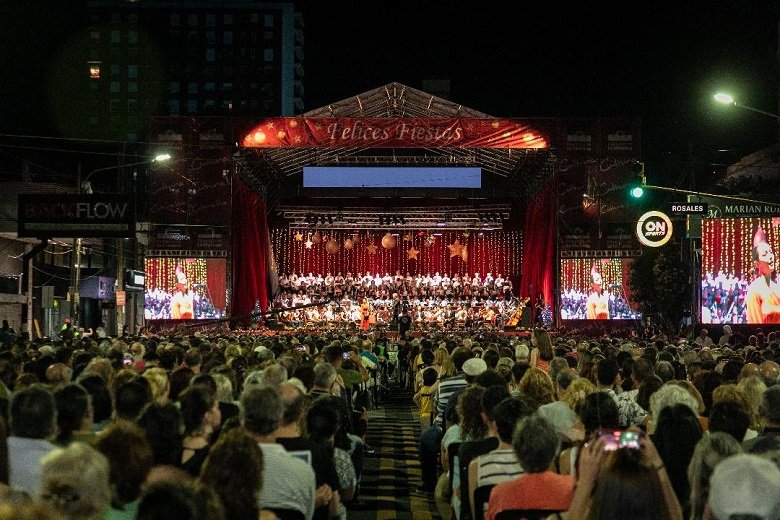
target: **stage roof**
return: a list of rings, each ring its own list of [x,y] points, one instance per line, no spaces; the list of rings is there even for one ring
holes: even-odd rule
[[[319,207],[324,210],[360,205],[344,199],[384,199],[390,197],[409,199],[441,199],[442,204],[466,205],[474,210],[476,204],[506,201],[505,208],[529,199],[544,182],[553,175],[555,159],[549,145],[551,141],[545,128],[554,128],[553,120],[538,119],[524,120],[497,118],[431,94],[394,82],[308,112],[294,118],[277,118],[261,121],[242,141],[243,146],[236,155],[242,179],[265,197],[270,209],[298,222],[300,215],[293,217],[287,208]],[[387,189],[354,190],[344,189],[302,189],[302,171],[305,166],[350,166],[474,166],[482,168],[482,189],[399,190]],[[400,121],[414,121],[423,126],[439,125],[433,129],[446,126],[474,129],[475,138],[468,142],[422,141],[419,147],[412,143],[389,140],[384,143],[368,139],[344,139],[323,143],[318,122],[338,124],[344,121],[366,121],[379,127],[393,119]],[[264,123],[271,130],[255,135]]]

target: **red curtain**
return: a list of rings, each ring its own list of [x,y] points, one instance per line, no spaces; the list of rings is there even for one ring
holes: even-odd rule
[[[206,272],[208,293],[214,305],[217,309],[225,309],[226,297],[226,260],[221,259],[206,259],[207,268]]]
[[[520,289],[520,296],[534,299],[540,292],[543,296],[545,301],[553,306],[555,282],[554,278],[556,258],[555,253],[555,248],[557,200],[557,177],[553,177],[536,195],[526,209],[524,229],[524,245],[522,257],[522,283]]]
[[[269,246],[265,204],[256,194],[238,181],[234,195],[232,235],[233,239],[232,269],[233,273],[232,283],[233,287],[231,311],[232,316],[239,318],[250,315],[258,302],[261,310],[265,311],[269,308],[268,293],[268,267],[267,254]]]

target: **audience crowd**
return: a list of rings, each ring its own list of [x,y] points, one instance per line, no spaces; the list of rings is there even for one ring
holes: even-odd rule
[[[540,518],[603,519],[780,519],[780,344],[775,333],[747,338],[732,333],[721,343],[666,338],[564,337],[536,328],[528,338],[517,335],[452,332],[445,328],[408,337],[352,331],[305,333],[70,338],[30,342],[9,334],[0,339],[0,432],[0,518],[129,519],[345,519],[360,498],[364,458],[374,450],[365,441],[369,411],[389,384],[410,392],[422,426],[419,445],[422,485],[416,490],[434,501],[443,519],[496,519],[518,509]]]

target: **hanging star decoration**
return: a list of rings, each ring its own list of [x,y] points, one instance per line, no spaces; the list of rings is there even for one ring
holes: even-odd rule
[[[463,251],[464,247],[457,238],[453,244],[447,246],[450,251],[450,258],[457,257],[461,255]]]
[[[374,255],[375,254],[377,250],[377,246],[376,246],[373,244],[369,244],[366,248],[368,254]]]
[[[302,233],[298,232],[294,235],[296,241],[303,241],[303,237]]]
[[[408,233],[404,235],[403,240],[411,242],[413,239],[412,233]]]
[[[407,252],[407,259],[410,260],[418,260],[418,254],[421,252],[412,246]]]
[[[311,249],[313,244],[313,242],[310,237],[305,243],[305,247],[308,249]]]

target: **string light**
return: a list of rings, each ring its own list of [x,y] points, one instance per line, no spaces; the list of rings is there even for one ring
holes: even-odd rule
[[[521,274],[521,262],[523,246],[522,235],[519,231],[507,231],[499,230],[480,233],[470,233],[467,237],[460,231],[443,231],[431,245],[427,240],[428,236],[414,233],[411,241],[404,241],[397,237],[396,246],[390,249],[382,248],[381,239],[385,231],[357,233],[338,230],[328,231],[328,238],[336,241],[340,246],[336,253],[328,253],[325,247],[326,239],[308,249],[305,242],[295,240],[296,230],[276,228],[271,231],[274,263],[281,273],[301,273],[328,274],[369,272],[382,275],[408,272],[413,275],[438,272],[463,275],[478,272],[483,278],[487,272],[516,280]],[[448,246],[457,239],[468,249],[468,259],[465,263],[461,257],[450,257]],[[344,249],[343,242],[348,238],[354,239],[355,234],[361,240],[350,249]],[[417,260],[409,259],[407,253],[413,247],[420,251]],[[366,248],[370,243],[378,247],[374,255],[369,255]]]

